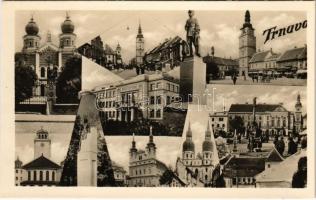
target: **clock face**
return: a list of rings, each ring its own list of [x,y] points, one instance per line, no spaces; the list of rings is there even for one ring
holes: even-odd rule
[[[43,143],[41,143],[41,147],[44,147],[46,145]]]

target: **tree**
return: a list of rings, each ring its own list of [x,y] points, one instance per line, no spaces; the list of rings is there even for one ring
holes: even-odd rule
[[[236,129],[237,133],[243,133],[245,130],[244,123],[243,119],[239,116],[234,117],[236,118],[230,119],[229,120],[229,130],[232,132],[234,132]]]
[[[171,169],[167,169],[162,175],[159,180],[160,184],[161,185],[165,185],[165,184],[169,185],[171,182],[174,176],[174,174],[172,170]]]
[[[208,74],[207,79],[210,79],[206,81],[209,82],[211,80],[215,80],[219,78],[219,69],[216,63],[212,62],[208,62],[210,63],[207,63],[207,76]]]
[[[34,70],[30,67],[20,65],[15,67],[15,97],[16,103],[18,103],[24,100],[33,96],[33,88],[35,85],[37,78],[37,76]]]
[[[81,87],[82,65],[82,60],[80,56],[73,56],[67,60],[64,68],[57,80],[56,90],[57,100],[58,102],[67,103],[78,103],[79,101],[78,96],[78,92],[81,91]]]

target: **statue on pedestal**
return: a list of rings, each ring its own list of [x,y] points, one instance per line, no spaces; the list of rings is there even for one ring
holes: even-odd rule
[[[194,12],[193,10],[189,10],[188,12],[189,18],[186,22],[185,27],[186,33],[187,31],[186,38],[188,47],[189,55],[189,56],[193,56],[193,47],[191,46],[194,46],[195,52],[196,55],[200,57],[199,47],[199,43],[200,35],[199,37],[200,29],[197,19],[192,16],[194,16]]]

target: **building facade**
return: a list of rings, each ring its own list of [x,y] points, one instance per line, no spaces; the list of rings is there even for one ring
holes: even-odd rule
[[[112,163],[112,167],[114,174],[114,178],[117,186],[126,186],[127,184],[126,172],[122,166],[120,166],[117,164],[113,162]]]
[[[196,154],[195,149],[195,145],[192,139],[192,133],[191,129],[190,124],[186,133],[186,139],[182,146],[182,154],[181,158],[177,162],[177,171],[179,171],[179,178],[185,182],[191,182],[190,185],[195,186],[201,185],[200,182],[201,182],[203,186],[214,186],[216,169],[219,165],[219,160],[217,152],[215,139],[208,122],[207,129],[205,133],[205,138],[202,145],[202,152]],[[181,165],[189,169],[190,170],[181,170]],[[193,184],[191,180],[195,180]]]
[[[19,157],[17,157],[17,159],[15,161],[15,186],[20,186],[22,181],[23,181],[24,171],[22,167],[23,163],[23,162],[19,160]]]
[[[251,58],[256,51],[256,38],[254,34],[254,29],[250,21],[250,12],[247,10],[245,14],[245,21],[242,28],[239,30],[241,30],[241,34],[239,37],[239,76],[242,76],[246,78],[248,75],[249,66],[249,62]]]
[[[147,68],[154,70],[163,70],[168,71],[176,66],[180,66],[180,63],[183,59],[182,51],[183,51],[182,45],[184,41],[179,36],[175,36],[175,37],[166,39],[158,45],[151,50],[147,52],[146,53],[144,59]]]
[[[300,47],[300,48],[295,47],[292,49],[290,49],[281,54],[281,55],[277,61],[278,68],[280,73],[285,74],[290,74],[298,76],[298,77],[303,75],[303,77],[301,78],[307,78],[307,46],[305,45],[304,47]],[[304,76],[305,73],[306,76]]]
[[[16,185],[27,186],[55,186],[59,184],[61,174],[61,170],[62,170],[60,166],[54,162],[50,160],[51,154],[51,140],[49,139],[49,135],[47,131],[41,128],[36,134],[36,138],[34,140],[34,160],[31,161],[24,165],[22,165],[22,162],[17,159],[16,162],[16,171],[19,174],[16,174],[16,179],[18,176],[18,182],[16,182]]]
[[[50,70],[57,70],[58,74],[61,72],[66,62],[69,58],[73,56],[76,49],[76,35],[74,32],[75,27],[67,13],[65,21],[61,25],[61,33],[59,36],[59,45],[53,44],[51,34],[48,30],[46,40],[43,44],[41,41],[41,37],[39,34],[39,27],[36,23],[32,17],[29,23],[25,26],[26,35],[23,36],[23,47],[21,52],[17,52],[15,56],[15,62],[16,66],[28,66],[32,68],[36,73],[38,78],[36,85],[33,89],[33,96],[45,96],[48,92],[48,79],[50,75]]]
[[[88,58],[100,65],[110,70],[121,68],[123,67],[123,62],[121,53],[122,49],[119,43],[117,45],[114,51],[112,47],[107,44],[103,42],[100,36],[97,36],[97,37],[91,40],[90,44],[86,43],[82,45],[78,48],[78,52]]]
[[[233,59],[231,58],[227,58],[219,57],[215,56],[215,48],[213,47],[211,47],[211,53],[203,58],[203,60],[206,64],[207,68],[207,82],[215,78],[214,75],[215,74],[210,73],[213,71],[212,68],[217,67],[218,69],[218,75],[217,73],[216,78],[223,79],[225,79],[226,76],[231,76],[237,73],[239,69],[239,65],[238,60]]]
[[[133,135],[132,147],[130,148],[129,165],[129,181],[128,185],[132,187],[136,187],[140,186],[145,187],[155,187],[160,186],[160,178],[163,174],[168,168],[165,164],[157,159],[156,154],[157,149],[153,139],[152,128],[150,128],[150,133],[148,142],[145,150],[139,149],[136,148],[136,143]]]
[[[97,96],[99,109],[102,113],[102,118],[107,120],[132,121],[139,118],[145,118],[155,120],[162,120],[164,116],[164,108],[172,103],[175,99],[179,97],[179,81],[165,73],[158,72],[150,75],[146,74],[142,74],[132,78],[115,83],[111,85],[103,86],[99,87],[94,90]]]
[[[139,23],[138,33],[136,37],[136,64],[138,67],[142,66],[144,62],[143,62],[145,50],[144,48],[145,42],[144,37],[142,31],[141,25]]]
[[[216,112],[212,114],[210,114],[210,120],[211,126],[214,132],[214,133],[218,133],[219,131],[223,131],[227,132],[228,130],[228,113],[227,111],[223,111],[221,112]]]
[[[252,57],[249,62],[249,75],[251,76],[252,73],[263,73],[271,75],[276,73],[277,71],[277,60],[280,55],[273,52],[271,48],[269,51],[264,51],[255,53]]]

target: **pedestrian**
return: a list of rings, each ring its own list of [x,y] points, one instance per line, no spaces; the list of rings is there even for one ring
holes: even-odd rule
[[[302,188],[306,187],[307,181],[307,157],[305,156],[306,157],[301,157],[298,162],[298,170],[293,174],[292,181],[292,188]]]
[[[289,137],[288,148],[288,154],[291,155],[297,152],[297,145],[294,141],[292,137]]]
[[[233,77],[233,84],[235,85],[237,80],[237,76],[235,74]]]

